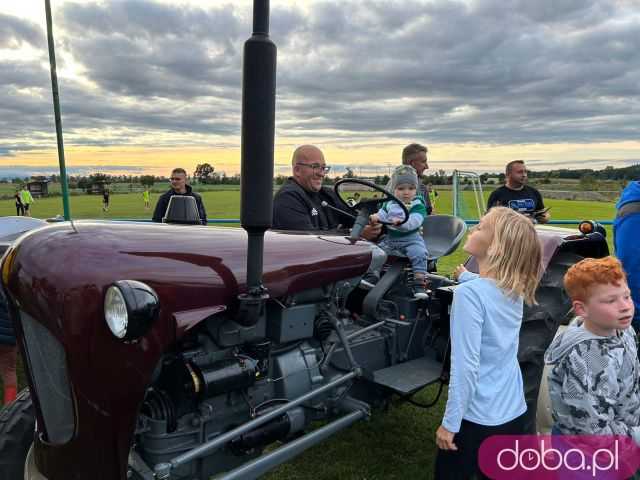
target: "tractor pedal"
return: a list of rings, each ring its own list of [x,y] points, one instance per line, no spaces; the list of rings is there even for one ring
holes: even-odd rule
[[[409,395],[437,381],[441,378],[442,368],[442,363],[427,357],[421,357],[410,361],[401,363],[382,369],[373,372],[373,383],[386,387],[401,395]]]

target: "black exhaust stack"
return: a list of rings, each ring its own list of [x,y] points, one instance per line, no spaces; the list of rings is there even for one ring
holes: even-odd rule
[[[264,305],[268,295],[262,283],[264,240],[264,232],[271,227],[272,221],[275,108],[276,45],[269,39],[269,0],[254,0],[253,9],[253,35],[244,44],[241,149],[241,224],[248,234],[247,283],[247,293],[239,296],[240,308],[238,321],[244,325],[252,325],[257,322],[264,310]]]

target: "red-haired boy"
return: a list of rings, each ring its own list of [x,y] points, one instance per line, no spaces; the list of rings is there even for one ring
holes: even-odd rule
[[[634,306],[623,270],[619,261],[611,256],[600,259],[586,259],[572,266],[567,272],[564,279],[565,289],[571,299],[576,316],[566,330],[556,337],[545,354],[545,362],[552,366],[549,376],[549,389],[554,423],[553,432],[557,434],[573,435],[590,434],[614,434],[631,436],[640,446],[640,365],[638,361],[635,333],[630,327],[634,312]]]

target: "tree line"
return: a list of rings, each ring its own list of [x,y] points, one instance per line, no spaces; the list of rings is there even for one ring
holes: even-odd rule
[[[623,167],[608,166],[601,170],[587,169],[563,169],[536,171],[529,171],[529,177],[540,183],[553,183],[563,179],[572,180],[580,180],[581,184],[595,184],[599,181],[605,180],[622,181],[640,179],[640,164]],[[169,183],[168,178],[164,176],[146,175],[111,175],[100,173],[95,173],[88,175],[72,175],[68,177],[69,187],[73,189],[87,190],[97,183],[109,184],[114,183],[123,183],[138,184],[150,188],[156,183]],[[216,172],[215,167],[208,163],[197,165],[191,177],[192,182],[197,183],[215,185],[240,185],[240,174],[228,176],[225,172]],[[436,185],[446,185],[452,183],[452,175],[447,175],[444,169],[426,171],[422,181]],[[61,178],[56,174],[49,176],[32,177],[5,179],[0,180],[5,183],[23,184],[33,180],[47,180],[58,184]],[[485,172],[479,175],[482,183],[496,183],[500,184],[504,182],[505,173],[493,174]],[[324,184],[330,185],[342,178],[351,178],[356,177],[353,169],[347,168],[345,174],[331,177],[325,175]],[[388,184],[390,177],[385,174],[367,178],[381,185]],[[287,180],[288,175],[279,174],[274,179],[275,185],[281,185]]]

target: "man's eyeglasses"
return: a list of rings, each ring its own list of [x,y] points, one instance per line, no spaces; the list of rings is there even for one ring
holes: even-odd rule
[[[170,181],[176,181],[185,180],[185,178],[181,177],[170,177]]]
[[[298,163],[295,165],[299,165],[308,167],[313,169],[314,173],[318,173],[322,172],[322,173],[326,174],[330,171],[331,167],[315,163],[314,164]]]

